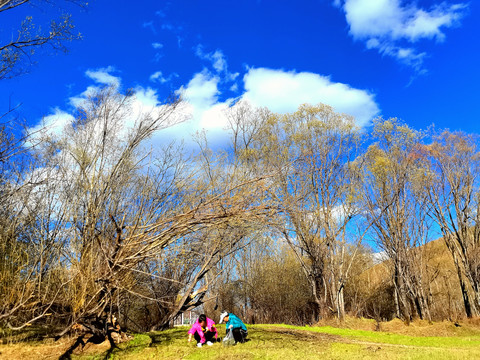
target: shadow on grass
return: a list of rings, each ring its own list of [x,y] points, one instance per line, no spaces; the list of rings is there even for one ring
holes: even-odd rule
[[[167,346],[186,339],[186,329],[170,329],[168,330],[139,334],[135,334],[133,339],[128,342],[119,344],[114,347],[111,347],[108,351],[103,353],[102,357],[106,359],[111,357],[113,355],[120,355],[130,353],[139,353],[148,347]]]
[[[19,343],[25,342],[29,342],[42,341],[48,338],[51,338],[51,334],[56,331],[49,327],[33,326],[28,330],[23,329],[21,330],[11,330],[7,328],[5,329],[0,328],[0,344]]]
[[[79,348],[83,349],[85,345],[90,344],[95,344],[97,345],[102,343],[106,340],[104,337],[97,335],[92,336],[87,339],[85,334],[78,337],[77,338],[73,345],[68,348],[59,358],[59,360],[68,360],[72,358],[72,353]],[[105,356],[106,360],[116,347],[112,340],[110,343],[110,348]]]
[[[285,328],[281,326],[271,326],[267,327],[261,327],[256,329],[252,329],[252,336],[257,337],[261,341],[292,340],[311,342],[318,342],[329,343],[338,341],[342,341],[341,336],[336,335],[292,329]]]
[[[174,343],[175,341],[179,341],[186,338],[186,329],[169,329],[169,330],[158,332],[154,332],[146,334],[150,337],[151,341],[150,346],[167,345]]]

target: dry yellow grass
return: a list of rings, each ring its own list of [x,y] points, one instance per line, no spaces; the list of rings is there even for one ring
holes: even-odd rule
[[[383,322],[377,323],[374,319],[357,318],[347,316],[343,323],[333,320],[328,321],[326,320],[318,322],[315,326],[329,326],[357,330],[378,331],[413,336],[441,336],[446,337],[457,336],[480,335],[480,318],[459,320],[455,322],[447,321],[430,322],[425,320],[415,320],[407,324],[399,319],[395,319],[387,322]]]

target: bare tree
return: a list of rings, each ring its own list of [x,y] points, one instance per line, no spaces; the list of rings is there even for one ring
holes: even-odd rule
[[[166,146],[164,151],[154,156],[143,146],[150,135],[176,122],[172,116],[179,103],[161,105],[146,113],[129,104],[136,99],[134,93],[120,94],[116,88],[104,88],[93,94],[79,106],[74,122],[58,134],[46,128],[29,138],[39,162],[28,172],[35,180],[36,186],[25,186],[26,195],[23,202],[16,202],[29,210],[24,218],[30,221],[30,228],[22,224],[22,237],[27,243],[15,238],[18,267],[1,269],[3,278],[10,279],[12,274],[19,280],[17,286],[6,280],[1,291],[20,293],[14,300],[8,297],[0,315],[18,329],[37,321],[62,327],[57,336],[65,334],[74,326],[81,326],[97,339],[107,338],[113,343],[118,327],[114,325],[114,316],[128,324],[138,324],[138,311],[155,313],[156,323],[149,323],[149,328],[162,328],[181,312],[203,303],[212,277],[208,275],[220,261],[234,252],[243,240],[270,211],[262,200],[266,189],[263,182],[265,176],[257,177],[248,172],[243,164],[225,154],[215,155],[204,145],[197,158],[186,160],[177,146]],[[86,340],[84,333],[73,346],[77,346]]]
[[[345,253],[346,263],[351,264],[347,280],[345,286],[345,304],[346,312],[352,316],[359,317],[368,317],[366,306],[370,297],[368,284],[365,279],[365,275],[373,265],[372,250],[364,245],[353,244],[347,247]]]
[[[15,119],[9,119],[15,109],[10,108],[0,118],[7,118],[6,123],[0,123],[0,237],[1,256],[0,275],[2,279],[0,289],[0,321],[14,328],[24,327],[34,319],[38,319],[47,314],[58,291],[48,286],[56,284],[61,286],[61,282],[49,277],[50,272],[47,268],[56,263],[58,252],[55,234],[59,231],[58,222],[46,220],[53,214],[52,209],[57,200],[49,197],[44,184],[44,180],[35,169],[37,165],[28,153],[29,147],[27,143],[29,136],[21,134]],[[46,46],[56,50],[66,51],[65,42],[80,38],[79,34],[74,34],[74,28],[69,15],[64,15],[58,20],[53,20],[48,31],[42,31],[41,27],[34,24],[32,17],[26,17],[16,29],[2,28],[0,44],[0,81],[26,72],[35,52]],[[18,8],[36,4],[42,7],[50,1],[18,0],[0,0],[0,18],[14,13]],[[72,1],[77,4],[83,6],[83,1]],[[45,206],[38,206],[41,201]],[[52,299],[51,294],[56,294]]]
[[[0,42],[0,80],[17,76],[27,71],[28,67],[33,63],[32,56],[41,48],[48,47],[55,51],[68,51],[64,43],[81,38],[80,34],[76,32],[70,16],[63,14],[59,19],[51,21],[48,31],[43,31],[40,25],[35,25],[33,17],[27,16],[21,23],[17,29],[11,29],[12,33],[10,39],[5,39]],[[46,0],[0,0],[0,16],[6,16],[5,11],[15,11],[17,7],[22,7],[34,4],[43,7],[50,5],[50,1]],[[87,5],[84,1],[80,0],[76,1],[70,1],[81,6]],[[52,1],[52,3],[58,6],[59,1]]]
[[[477,137],[459,132],[445,131],[433,137],[433,144],[423,147],[425,159],[430,159],[431,181],[428,185],[427,189],[429,197],[429,210],[442,232],[444,241],[452,255],[463,297],[465,313],[467,317],[477,316],[480,310],[480,210],[480,192],[479,188],[480,156]]]
[[[148,308],[157,311],[159,322],[151,327],[163,327],[178,313],[203,302],[198,287],[205,285],[205,276],[219,260],[234,249],[253,219],[261,217],[267,210],[259,199],[260,179],[248,177],[233,164],[221,166],[223,157],[216,159],[210,156],[206,147],[201,160],[189,162],[179,156],[179,152],[173,148],[154,161],[158,166],[148,165],[149,157],[143,153],[142,143],[157,130],[170,125],[169,117],[178,104],[165,105],[150,113],[135,114],[130,111],[129,103],[134,95],[123,96],[111,88],[92,95],[81,107],[74,122],[61,138],[52,138],[51,146],[59,148],[54,152],[54,158],[58,160],[57,173],[52,179],[57,185],[58,195],[68,207],[65,231],[68,237],[62,252],[71,282],[62,295],[70,310],[70,318],[66,327],[59,335],[65,334],[73,324],[80,323],[99,337],[111,336],[109,321],[114,313],[121,320],[119,304],[125,308],[135,303],[125,303],[130,299],[143,299]],[[132,116],[136,121],[133,127],[125,129],[123,124],[131,122]]]
[[[50,276],[49,266],[57,261],[59,252],[55,242],[55,233],[59,231],[58,222],[46,221],[51,214],[56,200],[48,196],[49,192],[44,182],[46,175],[36,170],[40,164],[38,159],[29,155],[28,135],[15,136],[11,124],[1,124],[0,129],[1,146],[0,150],[0,268],[0,323],[14,329],[20,329],[45,315],[53,304],[53,300],[58,293],[55,288],[60,282]]]
[[[260,136],[256,152],[251,152],[253,156],[258,156],[265,167],[273,169],[275,176],[270,183],[270,196],[279,214],[275,226],[294,251],[309,281],[320,315],[327,316],[334,312],[341,320],[345,317],[344,287],[349,274],[350,264],[347,260],[345,250],[348,242],[353,240],[348,225],[358,212],[356,190],[358,178],[357,167],[354,163],[360,143],[360,134],[351,117],[336,113],[326,105],[311,106],[303,105],[297,112],[283,116],[274,115],[268,118]]]
[[[318,314],[318,308],[313,298],[310,285],[304,271],[299,266],[295,255],[288,245],[281,241],[269,238],[264,251],[260,251],[259,247],[253,248],[256,250],[243,260],[246,276],[242,276],[242,280],[245,284],[244,288],[252,312],[245,311],[244,318],[253,320],[260,323],[278,323],[305,324],[314,322]]]
[[[376,241],[379,247],[384,250],[390,261],[395,292],[394,298],[397,309],[397,316],[408,321],[416,312],[420,318],[431,319],[428,301],[428,292],[429,281],[425,277],[424,248],[418,248],[430,241],[429,234],[430,224],[427,217],[427,199],[422,187],[426,173],[425,163],[417,153],[423,135],[394,119],[377,119],[374,124],[373,136],[374,144],[370,145],[366,154],[365,169],[365,187],[363,192],[367,218],[372,222]]]

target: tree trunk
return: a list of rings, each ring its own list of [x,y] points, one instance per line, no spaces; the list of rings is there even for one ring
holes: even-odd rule
[[[342,284],[339,289],[339,290],[337,294],[337,314],[338,318],[342,323],[345,319],[345,311],[344,292],[344,288],[343,284]]]
[[[394,273],[394,282],[395,290],[397,294],[398,304],[399,317],[405,321],[409,322],[411,317],[410,305],[408,299],[405,289],[405,285],[403,279],[402,269],[400,267],[396,262]]]
[[[465,264],[467,279],[469,280],[471,287],[473,291],[474,298],[474,302],[475,303],[471,304],[472,308],[472,316],[478,316],[478,312],[480,311],[480,293],[479,284],[474,273],[471,272],[469,267],[467,262],[467,264]]]
[[[468,319],[473,317],[472,305],[469,296],[466,283],[465,282],[463,278],[461,268],[457,258],[456,254],[452,251],[453,256],[458,278],[462,293],[463,301],[464,301],[465,313]]]

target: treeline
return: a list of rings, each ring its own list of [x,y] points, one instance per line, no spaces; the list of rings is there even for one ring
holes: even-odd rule
[[[38,324],[60,337],[79,324],[107,338],[115,318],[124,329],[143,331],[168,327],[179,314],[201,305],[210,313],[226,308],[239,312],[249,322],[313,323],[321,319],[335,318],[343,320],[347,314],[381,319],[449,319],[478,316],[480,304],[479,150],[476,136],[459,132],[415,130],[395,119],[376,119],[371,129],[359,129],[352,117],[335,112],[327,105],[303,105],[294,113],[281,115],[240,102],[228,109],[230,143],[223,149],[209,147],[205,135],[197,138],[198,150],[191,154],[172,142],[149,150],[151,136],[175,124],[182,104],[179,100],[145,112],[134,106],[135,94],[120,94],[116,88],[103,88],[77,104],[74,120],[58,132],[44,127],[19,138],[5,125],[0,130],[0,327],[19,331]],[[381,253],[384,261],[379,265],[370,247]],[[440,235],[444,249],[429,242]]]
[[[416,131],[396,119],[376,119],[369,131],[358,129],[350,117],[335,113],[327,106],[302,106],[295,114],[279,115],[271,114],[264,119],[255,141],[249,141],[238,153],[266,173],[271,173],[273,177],[267,196],[276,209],[276,216],[267,223],[276,248],[282,248],[282,253],[257,255],[238,280],[241,285],[236,291],[232,286],[224,297],[251,321],[306,323],[321,318],[335,317],[342,320],[347,312],[352,315],[387,320],[397,317],[408,322],[414,318],[437,320],[477,316],[480,309],[479,286],[480,275],[479,238],[479,157],[477,136],[445,130]],[[373,246],[380,254],[369,254],[368,245]],[[296,267],[291,267],[291,257],[296,260]],[[377,265],[379,255],[384,263]],[[304,276],[298,279],[300,269]],[[280,244],[288,244],[287,250]]]

